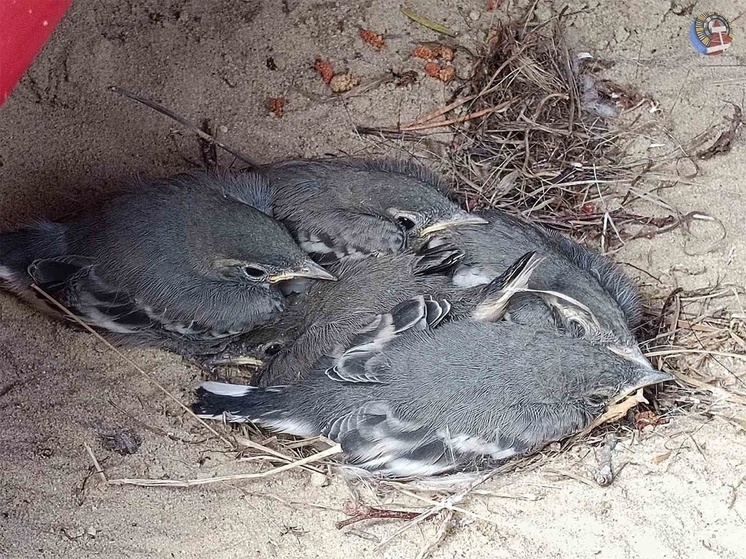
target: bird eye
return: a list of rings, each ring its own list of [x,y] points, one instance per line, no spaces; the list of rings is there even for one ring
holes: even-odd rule
[[[276,342],[272,342],[265,346],[263,351],[264,355],[269,356],[273,356],[280,352],[283,348],[283,344]]]
[[[416,227],[416,223],[412,218],[408,216],[400,215],[395,218],[398,224],[402,226],[405,230],[410,231]]]
[[[607,398],[606,394],[597,393],[593,393],[595,394],[590,394],[587,398],[588,403],[594,406],[602,406],[606,404]]]
[[[263,278],[266,274],[265,270],[257,266],[253,265],[247,265],[243,267],[243,272],[248,278],[253,279],[259,279]]]

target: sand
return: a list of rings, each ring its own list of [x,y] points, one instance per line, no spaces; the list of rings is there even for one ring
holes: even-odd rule
[[[391,125],[421,115],[446,102],[454,88],[422,75],[422,62],[408,57],[416,42],[438,37],[403,17],[395,0],[338,2],[222,0],[77,0],[0,114],[0,222],[5,229],[43,214],[55,218],[94,202],[137,175],[160,175],[182,170],[198,155],[194,139],[165,118],[107,92],[111,84],[143,91],[192,119],[209,118],[222,139],[260,161],[335,153],[366,153],[373,141],[355,135],[353,125]],[[439,522],[424,522],[379,551],[375,546],[402,524],[396,521],[363,523],[354,531],[336,529],[333,523],[346,517],[341,508],[352,496],[342,480],[321,487],[309,473],[297,471],[266,479],[184,489],[105,486],[94,472],[84,445],[89,444],[109,477],[185,479],[261,470],[265,465],[239,462],[147,379],[94,338],[37,313],[4,292],[0,306],[0,556],[9,558],[64,557],[210,557],[215,559],[245,557],[413,557],[434,538]],[[686,415],[622,439],[613,458],[618,479],[606,489],[593,484],[597,450],[583,444],[535,469],[499,477],[488,488],[499,496],[471,498],[469,508],[492,522],[462,517],[432,557],[663,557],[733,558],[746,556],[745,436],[737,427],[716,417]],[[743,103],[746,36],[736,0],[719,2],[717,9],[734,23],[735,43],[723,57],[702,58],[691,50],[687,37],[691,16],[677,16],[663,3],[635,1],[628,6],[572,2],[568,38],[572,46],[616,62],[609,76],[648,92],[661,104],[660,120],[673,134],[661,140],[671,147],[676,138],[689,138],[732,114],[731,102]],[[650,272],[650,276],[629,269],[645,284],[653,277],[689,288],[706,286],[718,278],[741,284],[746,269],[746,221],[743,217],[746,144],[739,142],[730,154],[702,163],[701,175],[664,193],[667,201],[683,211],[702,210],[722,220],[728,237],[715,248],[680,231],[626,245],[617,258]],[[390,69],[419,71],[420,80],[411,87],[384,86],[356,99],[333,100],[311,66],[316,56],[331,60],[336,68],[370,81]],[[411,0],[409,7],[459,31],[461,44],[474,46],[501,12],[485,13],[485,1]],[[163,351],[130,349],[123,351],[184,402],[199,381],[201,372]],[[124,456],[103,448],[98,434],[122,427],[137,432],[143,444],[135,454]],[[387,47],[378,53],[358,38],[358,24],[387,35]],[[286,113],[281,119],[267,112],[267,98],[286,97]],[[538,11],[548,14],[550,5],[540,1]]]

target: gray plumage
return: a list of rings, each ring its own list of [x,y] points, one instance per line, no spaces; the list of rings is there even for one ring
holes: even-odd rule
[[[299,243],[316,261],[324,264],[371,255],[397,253],[409,246],[412,240],[438,230],[481,221],[462,210],[444,195],[445,181],[413,162],[405,162],[345,159],[322,161],[290,161],[267,166],[261,170],[268,178],[274,190],[275,216],[285,224]]]
[[[615,264],[596,252],[585,248],[558,233],[498,211],[479,213],[490,223],[484,226],[459,228],[440,232],[432,244],[443,242],[457,246],[465,252],[464,260],[454,274],[454,283],[465,288],[486,283],[499,274],[520,255],[528,251],[535,251],[546,259],[531,277],[529,289],[551,291],[568,296],[585,306],[590,313],[551,294],[519,294],[511,300],[508,317],[512,321],[529,325],[556,325],[569,333],[613,346],[630,358],[644,361],[631,328],[640,324],[642,314],[639,294],[633,283]]]
[[[92,212],[66,223],[42,222],[24,229],[0,235],[0,279],[31,300],[35,294],[28,289],[34,282],[86,322],[122,341],[167,345],[169,340],[209,341],[244,332],[275,317],[285,305],[276,283],[299,276],[334,279],[300,250],[284,227],[266,214],[272,209],[269,185],[258,176],[240,177],[208,172],[147,183],[116,196]]]
[[[555,329],[539,329],[505,322],[443,321],[449,307],[447,301],[420,297],[401,303],[388,314],[379,315],[341,351],[320,361],[309,378],[291,386],[256,388],[210,382],[202,385],[193,409],[201,417],[254,422],[263,427],[300,436],[324,435],[341,444],[347,462],[386,477],[430,476],[449,472],[488,468],[515,455],[530,454],[550,442],[562,439],[586,428],[614,400],[638,388],[672,379],[671,375],[640,366],[588,341],[564,336]]]
[[[460,314],[471,308],[474,290],[454,289],[447,274],[458,262],[463,255],[458,249],[444,245],[416,253],[387,254],[376,258],[344,261],[328,268],[338,278],[338,282],[319,282],[306,293],[294,299],[273,323],[255,330],[230,342],[218,356],[202,358],[202,363],[211,366],[250,359],[262,359],[266,364],[255,381],[264,386],[294,382],[307,375],[311,367],[318,359],[332,351],[339,345],[346,345],[358,330],[367,324],[378,314],[389,310],[397,303],[419,294],[438,296],[448,294],[456,307],[454,314]]]

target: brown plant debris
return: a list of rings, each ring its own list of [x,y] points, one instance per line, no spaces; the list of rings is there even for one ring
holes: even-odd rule
[[[394,79],[394,83],[396,87],[407,87],[417,83],[418,76],[416,71],[411,70],[400,73],[391,72]]]
[[[279,118],[283,118],[286,101],[283,97],[277,97],[269,99],[268,103],[268,107],[269,111]]]
[[[420,58],[429,61],[439,59],[449,62],[453,61],[455,53],[453,48],[444,44],[435,42],[426,42],[418,45],[414,50],[412,56],[416,58]]]
[[[363,41],[372,47],[376,50],[382,50],[385,46],[385,41],[382,35],[366,29],[361,28],[359,31],[359,35]]]
[[[427,75],[446,83],[450,82],[455,77],[455,68],[452,66],[443,66],[437,62],[432,61],[426,64],[424,70]]]
[[[319,58],[317,58],[314,62],[313,68],[317,71],[326,85],[329,85],[331,81],[335,74],[332,64],[329,62]]]
[[[348,502],[343,505],[343,512],[350,517],[335,524],[338,529],[363,521],[373,519],[393,519],[412,520],[420,516],[421,512],[394,510],[377,508],[365,505],[355,502]]]
[[[332,77],[329,86],[333,93],[338,94],[344,93],[350,91],[360,83],[358,78],[355,77],[348,73],[344,74],[338,74]]]
[[[141,438],[136,432],[126,429],[115,429],[114,431],[105,433],[100,433],[99,437],[104,448],[111,451],[116,452],[122,455],[133,454],[137,452],[141,444]]]
[[[743,122],[743,114],[740,106],[734,105],[734,112],[727,130],[721,133],[711,146],[697,153],[698,159],[706,160],[718,155],[727,153],[731,151],[732,145],[738,138]]]

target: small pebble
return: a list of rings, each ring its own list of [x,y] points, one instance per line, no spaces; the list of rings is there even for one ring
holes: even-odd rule
[[[226,125],[220,125],[218,128],[219,132],[222,134],[223,134],[227,133],[229,129],[228,128]]]
[[[327,476],[323,474],[316,472],[311,473],[310,482],[312,486],[319,487],[324,487],[329,484],[329,480]]]
[[[472,10],[469,14],[469,18],[473,21],[477,21],[480,19],[481,15],[481,13],[480,12],[476,10]]]

